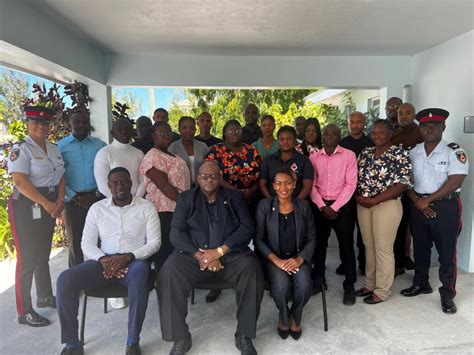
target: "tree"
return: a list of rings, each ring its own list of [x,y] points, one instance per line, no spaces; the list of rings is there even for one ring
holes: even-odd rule
[[[19,120],[23,117],[22,102],[27,96],[28,98],[29,86],[28,79],[26,75],[20,72],[12,70],[6,70],[0,73],[0,101],[2,104],[2,109],[0,112],[0,120],[6,123],[7,125],[11,123],[15,120]]]
[[[115,106],[116,102],[120,102],[121,104],[125,104],[128,106],[127,113],[131,119],[135,120],[141,115],[142,111],[142,103],[140,99],[133,93],[124,89],[118,89],[114,88],[112,91],[112,108],[116,107]]]

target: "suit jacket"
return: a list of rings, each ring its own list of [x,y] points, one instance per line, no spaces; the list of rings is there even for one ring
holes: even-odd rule
[[[210,148],[204,143],[196,140],[197,139],[193,139],[193,150],[195,159],[194,170],[194,176],[197,176],[199,167],[204,159],[204,158]],[[168,151],[182,158],[186,162],[188,169],[191,174],[191,163],[189,157],[183,144],[180,139],[170,144]]]
[[[182,254],[192,255],[197,252],[199,248],[208,249],[209,237],[208,211],[206,205],[205,197],[198,186],[178,195],[176,207],[172,218],[170,234],[170,240],[176,251]],[[223,257],[228,258],[230,254],[245,251],[250,251],[248,245],[254,234],[254,228],[252,224],[247,205],[243,194],[239,191],[232,190],[219,187],[217,193],[216,202],[219,212],[219,223],[218,232],[221,242],[230,248],[230,252]]]
[[[268,254],[273,253],[280,256],[279,235],[279,207],[278,196],[261,200],[258,206],[256,215],[257,229],[255,241],[255,248],[259,255],[267,260]],[[315,249],[316,239],[316,234],[313,215],[308,201],[295,198],[293,198],[294,213],[296,228],[296,237],[297,255],[303,257],[305,261],[310,262]]]

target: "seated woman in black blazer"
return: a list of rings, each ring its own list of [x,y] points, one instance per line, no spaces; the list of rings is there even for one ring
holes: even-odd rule
[[[315,248],[315,227],[309,202],[291,197],[296,184],[296,174],[288,167],[284,167],[277,171],[273,180],[273,186],[277,196],[260,201],[257,211],[257,231],[255,243],[256,252],[265,259],[263,263],[266,276],[270,284],[270,291],[276,305],[280,312],[277,332],[282,339],[286,339],[290,334],[296,341],[301,337],[302,329],[300,325],[303,308],[311,296],[312,287],[310,262]],[[293,299],[291,309],[287,308],[289,299]]]

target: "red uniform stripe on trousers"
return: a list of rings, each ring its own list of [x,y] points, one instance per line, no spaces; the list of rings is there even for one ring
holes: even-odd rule
[[[457,277],[457,240],[460,233],[462,229],[462,204],[459,196],[458,198],[457,196],[456,200],[458,207],[458,227],[457,232],[455,238],[455,244],[453,260],[454,260],[453,280],[451,284],[450,283],[450,288],[452,292],[452,297],[454,298],[456,294],[455,286],[455,282]]]
[[[22,270],[22,256],[17,233],[14,221],[13,196],[10,196],[8,203],[9,213],[9,220],[10,226],[13,236],[15,247],[17,251],[17,259],[15,277],[15,283],[16,299],[17,311],[19,315],[23,315],[24,311],[23,302],[21,291],[21,285],[20,278]]]

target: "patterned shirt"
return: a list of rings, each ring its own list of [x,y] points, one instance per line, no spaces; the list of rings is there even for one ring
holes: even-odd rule
[[[391,146],[388,150],[378,157],[375,156],[375,147],[370,147],[363,150],[358,159],[359,178],[358,183],[358,190],[361,195],[365,197],[373,197],[383,192],[396,183],[412,186],[411,179],[412,167],[408,151],[403,150],[395,146]]]
[[[220,143],[211,147],[205,159],[217,161],[222,172],[224,180],[233,186],[239,189],[244,189],[248,188],[259,179],[259,169],[261,161],[261,157],[255,147],[244,143],[240,152],[235,152],[226,147],[224,143]]]
[[[309,144],[306,144],[306,148],[308,152],[308,156],[310,156],[313,154],[318,152],[319,150],[317,146],[313,146]],[[300,143],[295,146],[295,150],[299,153],[301,154],[305,154],[303,147],[303,143]]]
[[[176,202],[170,199],[157,187],[154,182],[145,175],[152,167],[167,174],[169,183],[178,190],[178,194],[190,188],[190,172],[185,162],[182,158],[165,153],[153,147],[145,156],[141,162],[140,173],[144,176],[146,192],[147,192],[146,199],[152,202],[158,212],[173,212],[176,206]]]

